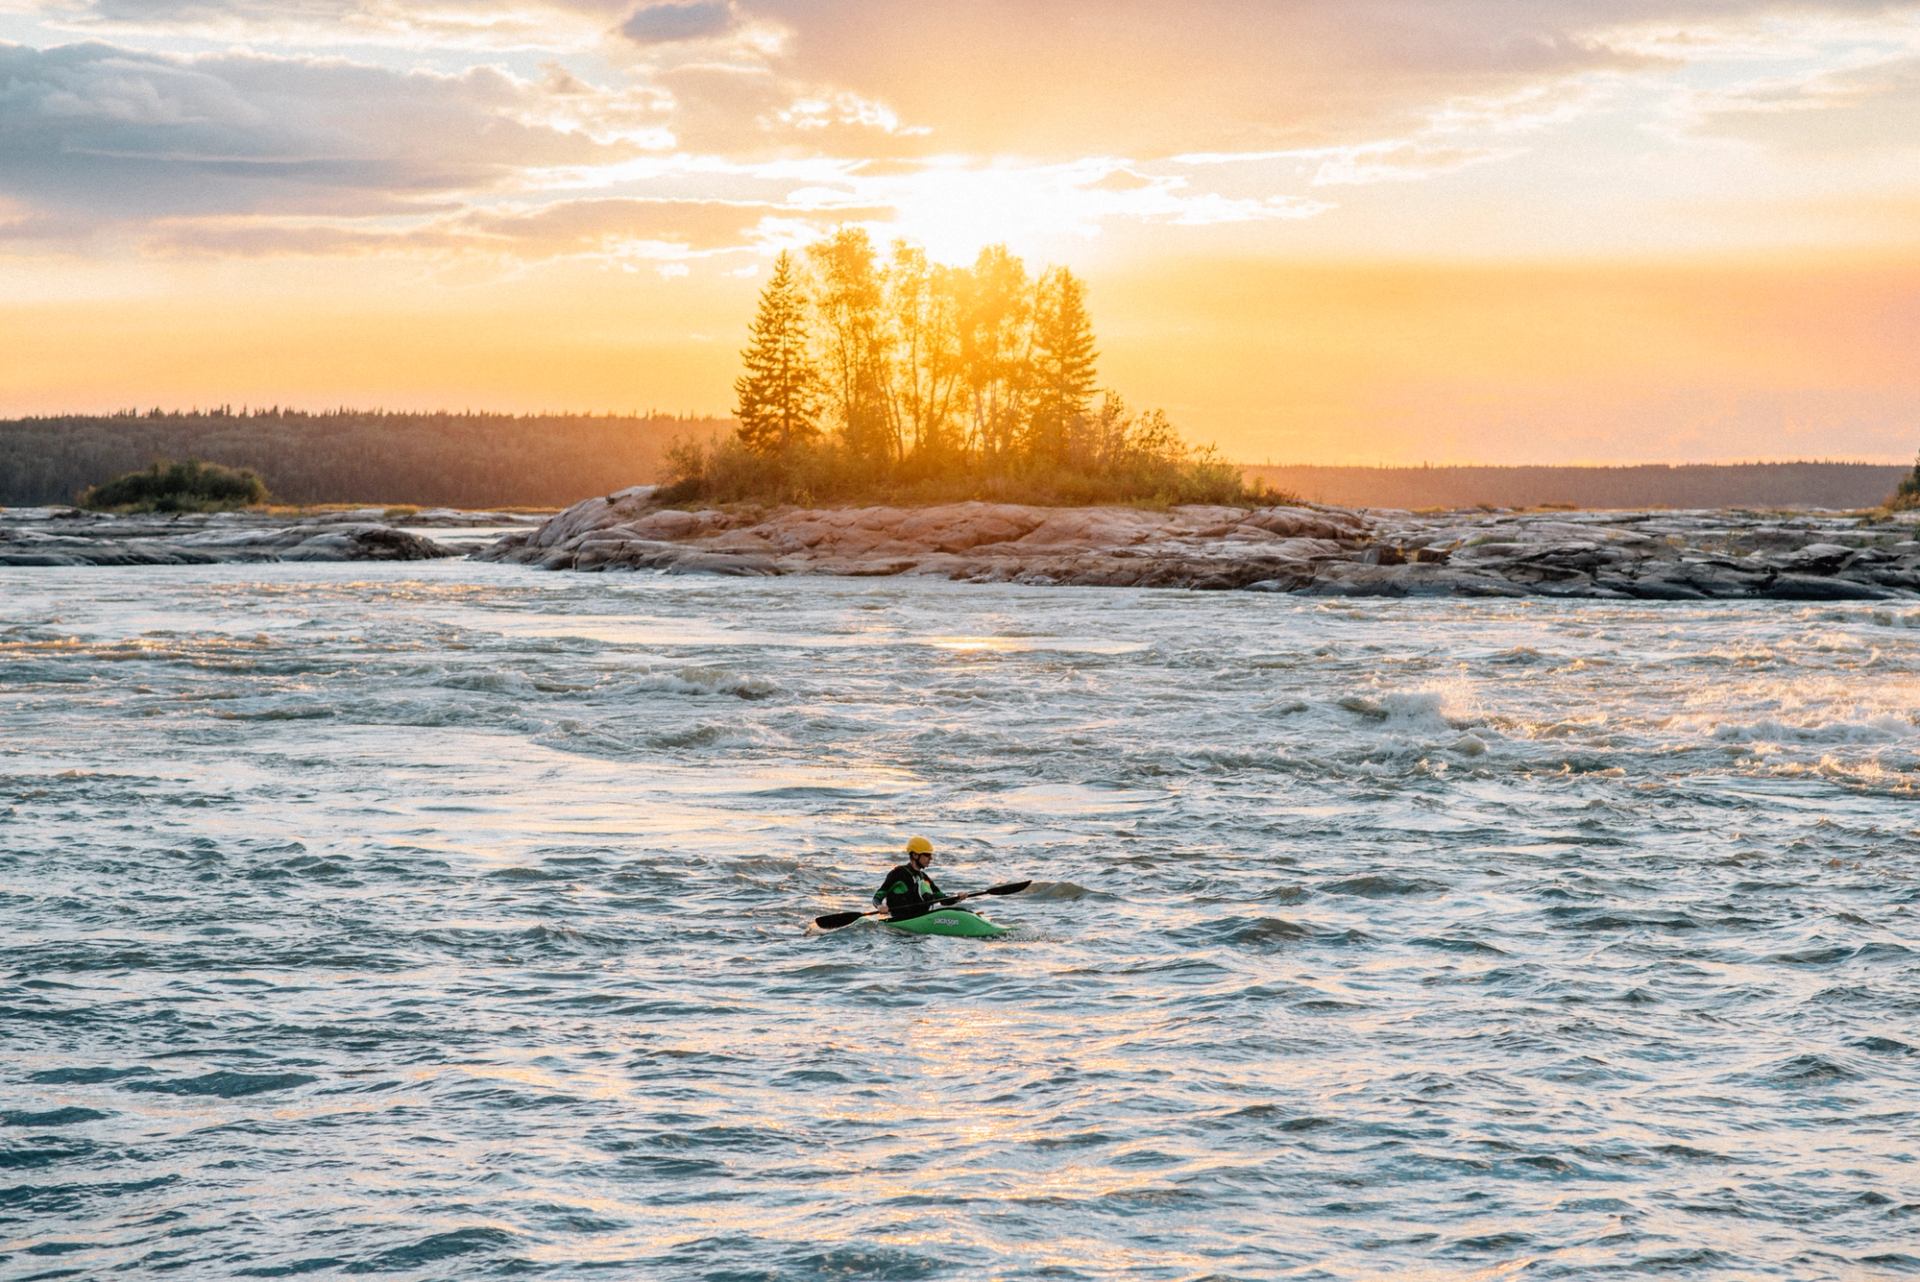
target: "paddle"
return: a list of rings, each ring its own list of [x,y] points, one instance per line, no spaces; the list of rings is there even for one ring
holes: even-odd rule
[[[1019,893],[1033,884],[1031,879],[1019,882],[1002,884],[980,890],[948,896],[926,902],[931,905],[949,905],[978,895],[1007,895]],[[814,918],[814,925],[822,930],[832,930],[847,926],[865,917],[885,914],[889,910],[883,907],[863,912],[856,911],[828,914]]]

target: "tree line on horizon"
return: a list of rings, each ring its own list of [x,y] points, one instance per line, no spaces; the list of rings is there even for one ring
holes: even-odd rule
[[[203,461],[255,472],[281,502],[406,504],[472,507],[555,507],[661,477],[672,443],[724,435],[732,429],[730,420],[658,413],[608,415],[403,412],[343,408],[316,412],[278,407],[236,410],[224,405],[206,409],[126,411],[108,415],[62,415],[0,420],[0,504],[31,505],[73,503],[87,488],[158,462]]]
[[[801,253],[781,252],[759,297],[735,390],[738,428],[729,440],[679,447],[669,459],[674,494],[716,500],[819,501],[858,497],[929,499],[983,497],[1050,502],[1128,501],[1233,502],[1247,493],[1241,470],[1208,450],[1193,450],[1161,411],[1133,412],[1116,392],[1099,387],[1097,346],[1083,281],[1065,266],[1034,273],[1002,244],[984,248],[970,266],[939,265],[909,241],[896,241],[883,257],[864,229],[844,226]]]
[[[1806,460],[1723,464],[1341,466],[1337,465],[1247,465],[1250,476],[1315,502],[1413,509],[1554,506],[1585,509],[1791,507],[1858,509],[1920,505],[1920,463],[1906,476],[1898,465]]]

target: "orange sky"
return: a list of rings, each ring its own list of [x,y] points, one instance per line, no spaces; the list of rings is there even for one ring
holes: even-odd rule
[[[1102,343],[1102,380],[1239,458],[1280,462],[1681,461],[1819,457],[1908,461],[1920,431],[1920,5],[1850,0],[1411,0],[930,4],[433,0],[0,0],[0,414],[222,402],[725,412],[753,298],[771,255],[847,220],[960,261],[991,240],[1085,275]]]

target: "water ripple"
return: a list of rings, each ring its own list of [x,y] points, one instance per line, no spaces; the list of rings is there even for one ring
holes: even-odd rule
[[[897,1278],[1847,1278],[1920,1273],[1910,1155],[1920,1143],[1920,823],[1920,631],[1912,611],[1827,604],[1353,601],[923,583],[552,575],[459,563],[0,572],[0,1223],[0,1273],[10,1276]],[[995,942],[912,936],[873,923],[809,932],[815,914],[860,907],[910,831],[937,841],[936,875],[953,889],[1032,877],[1027,894],[974,903],[1016,932]]]

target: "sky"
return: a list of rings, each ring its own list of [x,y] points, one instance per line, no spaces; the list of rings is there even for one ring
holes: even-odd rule
[[[1084,276],[1100,342],[1102,381],[1236,459],[1275,463],[1623,463],[1823,458],[1907,462],[1920,446],[1920,4],[1849,0],[922,0],[0,0],[0,415],[224,404],[728,413],[746,327],[773,256],[850,222],[962,263],[991,242]]]

